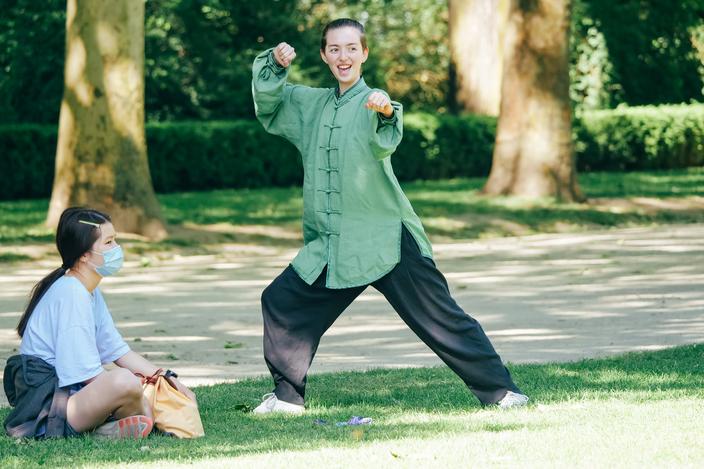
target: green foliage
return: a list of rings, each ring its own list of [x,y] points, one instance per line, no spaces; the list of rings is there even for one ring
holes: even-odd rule
[[[366,24],[368,42],[372,52],[364,68],[366,80],[373,86],[384,87],[396,98],[408,103],[408,108],[429,107],[436,109],[445,101],[447,61],[449,54],[446,43],[445,0],[370,0],[362,2],[332,2],[277,0],[258,2],[243,2],[236,0],[158,0],[147,3],[146,51],[147,93],[147,114],[150,120],[195,119],[229,119],[252,116],[253,107],[249,90],[252,60],[257,53],[282,41],[290,42],[296,49],[297,57],[291,72],[293,80],[313,86],[334,86],[331,75],[319,56],[320,31],[328,21],[341,16],[353,17]],[[438,54],[426,54],[429,47]]]
[[[297,150],[282,139],[267,134],[257,121],[241,120],[226,122],[194,123],[163,123],[149,125],[147,129],[150,166],[156,192],[166,192],[234,187],[284,186],[299,185],[302,180],[302,164]],[[460,118],[452,116],[436,116],[420,113],[409,114],[404,130],[404,138],[392,161],[399,159],[400,163],[394,164],[399,180],[432,179],[463,176],[483,176],[489,174],[496,121],[492,118],[472,116]]]
[[[704,0],[686,0],[674,2],[667,0],[621,0],[576,0],[574,4],[571,49],[571,94],[577,105],[589,109],[609,107],[621,103],[632,105],[679,103],[702,99],[702,65],[701,48],[698,56],[696,37],[701,37],[702,19],[704,15]]]
[[[57,122],[63,89],[63,70],[65,39],[65,0],[48,0],[39,2],[32,0],[14,0],[2,3],[0,17],[0,124],[24,122],[40,123]]]
[[[466,176],[483,176],[488,175],[491,163],[496,123],[496,119],[483,116],[474,116],[458,117],[446,115],[437,116],[432,114],[416,113],[405,116],[403,141],[392,158],[394,170],[399,180],[435,179]]]
[[[295,0],[265,0],[254,2],[244,2],[236,0],[151,0],[146,2],[145,49],[146,112],[148,120],[229,119],[254,116],[250,87],[252,61],[258,52],[283,40],[294,40],[304,34],[299,31]]]
[[[55,166],[55,157],[57,140],[56,127],[49,125],[28,124],[0,125],[0,149],[2,149],[2,170],[5,175],[3,182],[0,186],[0,200],[41,197],[49,197],[52,188]]]
[[[146,125],[150,169],[155,189],[159,193],[224,188],[300,185],[302,179],[302,165],[296,149],[280,138],[267,134],[256,120],[160,123]],[[614,110],[585,112],[574,124],[575,153],[579,171],[670,169],[704,165],[704,105],[619,108]],[[496,119],[482,116],[457,116],[410,113],[405,118],[404,138],[392,160],[397,177],[402,181],[487,176],[491,165]],[[11,175],[0,188],[0,200],[49,196],[52,184],[57,130],[52,126],[30,125],[0,126],[0,148],[5,148],[4,169]]]
[[[577,156],[578,171],[601,170],[669,169],[704,165],[704,105],[677,105],[675,106],[654,106],[627,108],[619,108],[609,111],[597,111],[585,112],[575,130],[575,149]]]
[[[615,103],[622,100],[622,90],[621,85],[615,82],[613,64],[610,58],[606,39],[603,33],[599,28],[600,23],[588,15],[588,6],[586,2],[577,0],[573,5],[572,38],[570,46],[570,98],[578,110],[587,110],[609,108]]]
[[[159,192],[170,192],[188,190],[201,190],[230,187],[284,186],[298,184],[302,181],[302,165],[297,150],[281,138],[267,134],[257,121],[241,120],[227,122],[187,123],[159,123],[146,126],[150,168],[155,190]]]
[[[368,84],[384,88],[411,111],[443,112],[447,103],[449,55],[446,0],[264,0],[252,3],[239,0],[151,0],[145,3],[145,59],[146,115],[148,121],[193,120],[223,120],[253,117],[250,88],[251,63],[256,53],[285,40],[296,47],[298,55],[291,72],[292,80],[313,86],[332,86],[330,74],[318,55],[319,35],[323,25],[332,18],[346,15],[365,22],[371,54],[363,69]],[[593,109],[613,107],[620,103],[649,104],[701,100],[704,71],[704,0],[671,1],[667,0],[575,0],[571,44],[571,96],[578,108]],[[65,1],[12,0],[0,16],[0,123],[57,123],[62,92],[65,32]]]

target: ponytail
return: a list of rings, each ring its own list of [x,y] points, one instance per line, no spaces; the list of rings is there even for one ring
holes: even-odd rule
[[[57,227],[56,240],[57,248],[62,260],[62,266],[52,272],[35,285],[31,292],[29,303],[16,328],[18,335],[22,337],[33,312],[38,303],[49,288],[71,268],[72,268],[82,255],[91,249],[92,244],[99,238],[100,224],[110,221],[110,217],[106,214],[93,209],[82,207],[68,208],[62,213]]]
[[[66,269],[62,267],[53,271],[45,277],[33,287],[30,295],[30,299],[26,309],[21,318],[16,328],[17,332],[20,337],[23,337],[27,324],[31,316],[33,311],[37,304],[49,288],[61,277],[65,274]]]

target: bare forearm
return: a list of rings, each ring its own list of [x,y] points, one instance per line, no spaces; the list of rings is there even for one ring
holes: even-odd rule
[[[114,362],[118,366],[128,369],[134,373],[139,373],[146,377],[154,375],[159,368],[137,353],[133,351],[132,350]],[[169,382],[177,389],[191,399],[195,401],[196,397],[194,393],[179,381],[174,378],[169,378]]]
[[[145,376],[150,376],[157,372],[158,368],[146,359],[134,351],[129,351],[129,352],[114,362],[117,366],[128,369],[134,373],[139,373]]]

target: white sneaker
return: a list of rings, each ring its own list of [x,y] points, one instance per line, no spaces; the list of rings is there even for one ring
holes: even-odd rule
[[[274,393],[268,393],[263,396],[261,404],[252,411],[255,414],[266,414],[274,412],[279,412],[297,415],[303,413],[306,408],[302,405],[298,405],[279,400]]]
[[[511,391],[507,391],[506,395],[498,402],[498,406],[503,409],[521,407],[527,404],[529,398],[523,394],[517,393]]]

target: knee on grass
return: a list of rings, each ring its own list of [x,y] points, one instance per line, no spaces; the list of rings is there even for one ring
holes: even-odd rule
[[[119,369],[110,372],[111,381],[120,399],[124,401],[124,403],[141,403],[143,394],[143,389],[140,379],[127,369]]]

